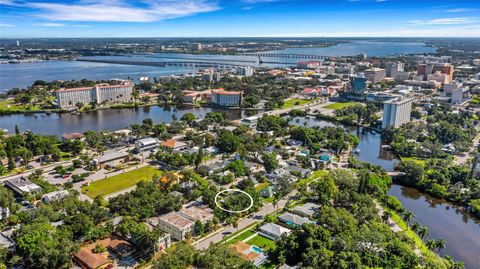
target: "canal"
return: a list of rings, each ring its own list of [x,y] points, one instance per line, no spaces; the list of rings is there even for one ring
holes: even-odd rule
[[[406,209],[412,210],[415,214],[415,221],[419,222],[421,225],[426,226],[431,230],[428,239],[436,239],[443,238],[446,242],[446,247],[441,254],[447,254],[451,256],[456,260],[464,261],[466,269],[476,269],[480,268],[480,224],[470,216],[460,207],[449,203],[443,200],[434,198],[415,189],[393,184],[389,191],[389,194],[398,198]]]

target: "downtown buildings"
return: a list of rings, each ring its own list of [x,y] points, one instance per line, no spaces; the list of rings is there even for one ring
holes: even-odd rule
[[[134,85],[132,81],[123,80],[117,85],[111,85],[107,83],[97,84],[92,87],[82,87],[78,88],[62,89],[55,91],[58,107],[65,109],[73,108],[79,105],[85,105],[93,103],[98,104],[111,103],[126,102],[131,100]]]

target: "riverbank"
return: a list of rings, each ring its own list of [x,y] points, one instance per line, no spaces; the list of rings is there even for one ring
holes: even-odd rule
[[[457,207],[443,200],[432,197],[413,188],[406,187],[395,184],[393,184],[388,191],[388,195],[396,197],[401,203],[403,208],[414,213],[414,221],[418,222],[420,225],[428,227],[430,233],[425,236],[424,240],[442,239],[446,241],[445,248],[439,253],[446,253],[461,261],[465,263],[465,269],[476,269],[480,263],[480,256],[477,255],[480,253],[480,222],[476,220],[464,211]],[[397,214],[397,219],[404,222],[402,218]]]

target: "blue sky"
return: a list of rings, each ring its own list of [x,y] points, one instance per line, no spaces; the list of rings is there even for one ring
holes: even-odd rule
[[[0,38],[41,37],[245,37],[249,36],[262,37],[353,37],[357,36],[408,37],[480,37],[480,0],[433,1],[427,0],[255,0],[77,0],[70,1],[42,0],[31,1],[20,0],[0,0]]]

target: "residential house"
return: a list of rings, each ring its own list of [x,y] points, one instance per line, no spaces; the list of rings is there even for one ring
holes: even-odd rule
[[[273,240],[277,240],[281,238],[282,234],[288,234],[292,231],[289,229],[273,223],[266,223],[259,228],[259,233],[260,235]]]
[[[62,191],[57,191],[45,194],[42,198],[42,201],[47,204],[51,202],[52,201],[57,201],[69,195],[69,192],[66,190],[60,190]]]
[[[320,207],[321,206],[313,203],[306,203],[304,204],[293,208],[293,213],[297,214],[298,215],[310,218],[311,217],[319,210]]]
[[[178,141],[174,139],[169,139],[159,144],[162,146],[170,149],[174,151],[180,151],[188,148],[188,144],[184,142]]]
[[[70,133],[66,134],[63,134],[62,137],[62,141],[78,140],[82,141],[85,140],[85,136],[83,134],[79,133]]]
[[[306,223],[314,223],[308,219],[292,213],[286,212],[278,217],[278,220],[285,224],[289,226],[301,226]]]

